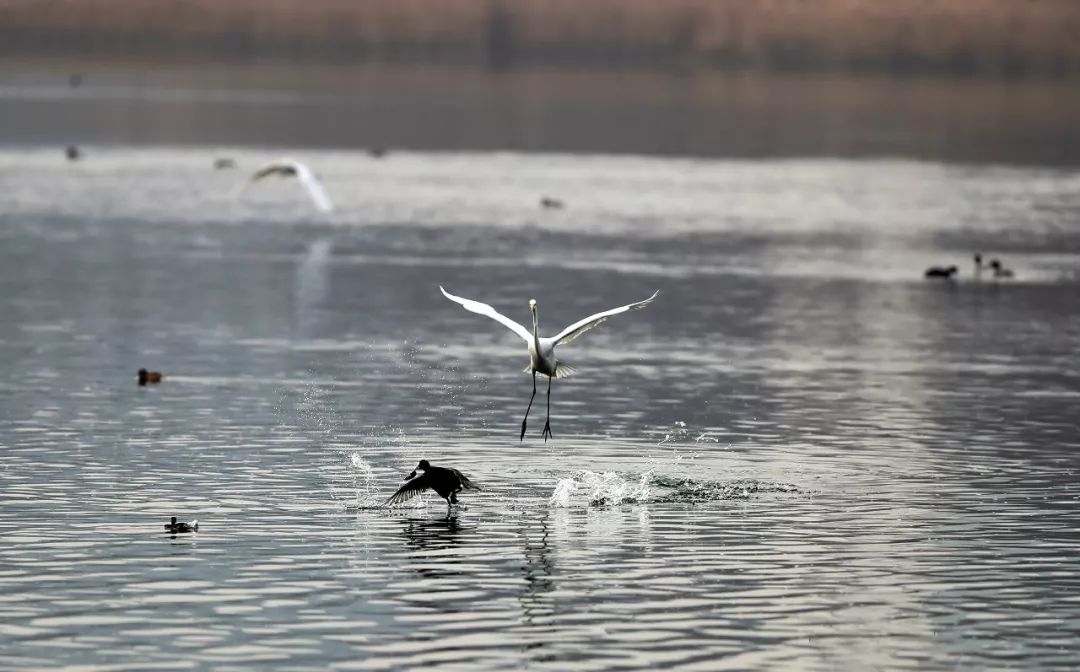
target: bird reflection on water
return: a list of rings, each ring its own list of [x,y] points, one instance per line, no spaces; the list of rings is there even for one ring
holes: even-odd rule
[[[459,546],[462,544],[461,533],[469,528],[461,525],[458,514],[454,512],[445,517],[431,518],[403,518],[402,533],[407,543],[410,547],[420,551]]]
[[[404,560],[405,566],[418,574],[421,579],[445,579],[463,576],[463,571],[459,566],[466,554],[464,534],[475,528],[462,525],[457,514],[453,513],[440,518],[408,518],[403,520],[401,531],[409,551]],[[451,549],[457,549],[452,552],[446,552]]]
[[[524,558],[523,571],[525,586],[519,597],[525,621],[530,624],[545,621],[553,616],[555,612],[553,602],[548,596],[555,588],[555,583],[552,577],[556,575],[556,568],[549,539],[550,535],[548,517],[554,515],[566,515],[565,511],[549,511],[542,511],[539,519],[530,524],[521,524],[519,531]],[[539,530],[537,535],[529,533]]]

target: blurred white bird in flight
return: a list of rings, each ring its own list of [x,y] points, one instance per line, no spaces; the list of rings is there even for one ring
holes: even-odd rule
[[[281,159],[265,166],[253,174],[245,187],[255,182],[272,175],[284,177],[296,177],[305,189],[318,209],[323,212],[329,212],[333,210],[333,205],[323,188],[319,180],[310,168],[304,164],[290,159]]]
[[[529,306],[532,316],[532,332],[517,322],[499,313],[490,305],[450,294],[440,285],[442,294],[471,312],[486,316],[504,325],[525,341],[529,348],[530,364],[524,371],[533,375],[533,392],[522,423],[520,440],[523,440],[526,430],[528,415],[536,394],[536,373],[548,376],[547,405],[547,417],[542,435],[545,441],[552,436],[550,428],[550,405],[551,379],[566,377],[574,372],[573,368],[555,357],[555,346],[570,342],[585,332],[599,325],[614,315],[642,308],[652,302],[659,293],[659,289],[647,299],[594,314],[570,325],[553,337],[545,338],[538,335],[537,301],[530,299]]]

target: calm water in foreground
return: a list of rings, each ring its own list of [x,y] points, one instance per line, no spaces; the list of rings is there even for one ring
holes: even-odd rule
[[[324,178],[339,211],[319,217],[292,181],[269,182],[230,197],[242,174],[276,155],[247,151],[90,149],[80,163],[67,165],[56,149],[0,151],[0,647],[5,667],[404,669],[423,666],[466,669],[1067,669],[1080,655],[1080,172],[881,161],[689,161],[599,157],[393,154],[381,162],[360,154],[299,152]],[[530,388],[523,347],[510,332],[441,298],[439,283],[526,322],[531,296],[549,334],[593,311],[663,292],[653,306],[612,320],[560,351],[580,372],[553,385],[553,441],[542,442],[543,403],[523,443],[516,437]],[[451,514],[433,495],[399,511],[376,508],[420,458],[459,467],[485,488]],[[975,250],[1003,258],[1018,274],[1012,282],[974,281],[969,258]],[[920,274],[932,262],[961,265],[957,284],[927,283]],[[161,525],[172,515],[201,521],[197,535],[164,536]],[[171,374],[162,386],[140,389],[133,374],[142,365]],[[213,157],[235,156],[240,171],[213,171]],[[565,199],[565,211],[539,210],[542,194]]]

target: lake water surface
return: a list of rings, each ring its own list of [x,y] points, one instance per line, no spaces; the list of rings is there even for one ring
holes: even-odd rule
[[[1080,171],[848,160],[707,161],[553,155],[393,153],[382,161],[357,153],[295,151],[321,175],[338,210],[319,216],[292,181],[264,182],[231,196],[245,174],[278,154],[251,150],[87,149],[85,160],[69,164],[53,148],[0,150],[0,653],[5,668],[568,669],[1070,669],[1080,652]],[[523,345],[507,330],[442,298],[438,285],[528,322],[527,299],[537,299],[542,330],[551,334],[586,314],[662,292],[649,308],[617,317],[559,351],[580,373],[552,386],[552,441],[541,441],[542,395],[523,443],[517,435],[531,388]],[[394,511],[377,507],[421,458],[458,467],[484,488],[451,513],[434,494]],[[1010,282],[974,278],[974,251],[1002,258],[1017,274]],[[955,284],[923,281],[926,265],[952,263],[962,270]],[[171,515],[201,522],[197,535],[162,534]],[[169,374],[161,386],[135,386],[140,365]],[[239,170],[214,171],[212,160],[234,156]],[[559,196],[566,209],[541,210],[540,196]]]

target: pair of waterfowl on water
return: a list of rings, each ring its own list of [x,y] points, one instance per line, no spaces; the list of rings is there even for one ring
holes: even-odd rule
[[[1005,267],[999,259],[995,258],[984,264],[981,253],[975,253],[974,258],[975,267],[974,274],[976,279],[980,279],[984,270],[990,270],[994,279],[1003,279],[1015,277],[1013,271]],[[923,275],[927,278],[943,279],[952,280],[958,273],[958,268],[955,264],[948,266],[934,266],[927,269]]]

